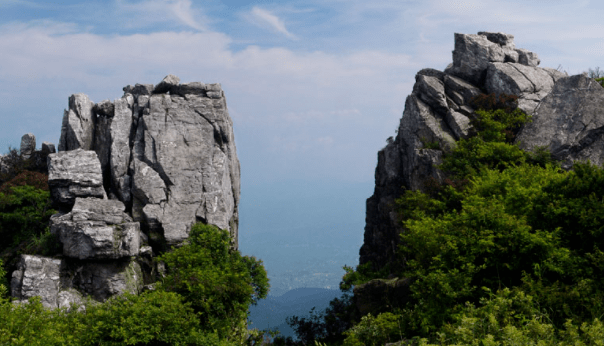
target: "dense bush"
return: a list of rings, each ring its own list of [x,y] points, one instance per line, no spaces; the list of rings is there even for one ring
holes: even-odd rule
[[[211,331],[218,330],[220,337],[228,337],[238,333],[245,334],[248,308],[250,304],[255,304],[258,300],[266,297],[269,287],[267,275],[261,261],[253,257],[241,256],[239,252],[230,249],[230,237],[227,231],[220,230],[213,226],[198,223],[192,228],[187,245],[161,255],[160,260],[165,262],[168,272],[162,283],[161,288],[182,295],[199,316],[204,330]]]
[[[49,192],[30,185],[18,185],[14,186],[0,187],[0,236],[4,239],[0,248],[0,252],[10,247],[14,247],[22,243],[42,235],[46,232],[50,218],[55,212],[51,207]],[[12,181],[5,184],[10,184]]]
[[[420,344],[435,343],[443,345],[588,345],[601,343],[604,338],[604,327],[600,321],[604,313],[604,181],[604,170],[588,163],[576,163],[572,172],[562,171],[543,148],[534,153],[525,153],[512,143],[518,128],[530,119],[513,106],[509,98],[499,101],[493,97],[483,97],[481,102],[496,106],[477,111],[473,122],[476,132],[467,139],[459,141],[455,149],[445,155],[441,169],[450,175],[443,184],[432,183],[425,191],[406,191],[397,202],[400,218],[405,230],[397,254],[398,265],[388,267],[390,274],[414,279],[410,287],[411,295],[403,305],[390,307],[387,314],[365,316],[346,332],[348,345],[370,345],[374,343],[368,335],[375,335],[374,340],[386,341],[399,334],[401,339],[414,340]],[[361,284],[384,274],[372,272],[370,264],[348,271],[343,280],[345,287]]]
[[[32,299],[29,303],[16,305],[5,300],[0,303],[0,344],[21,345],[217,345],[221,344],[217,335],[213,333],[205,333],[201,330],[198,317],[187,303],[177,294],[161,291],[152,291],[137,296],[128,294],[115,297],[103,304],[88,304],[84,312],[57,310],[51,310],[44,308],[38,299]]]
[[[239,252],[230,248],[230,239],[227,232],[212,226],[197,224],[192,229],[189,243],[161,256],[167,267],[167,274],[156,290],[137,295],[128,294],[114,297],[102,304],[91,302],[86,304],[84,310],[74,307],[70,310],[46,310],[38,299],[32,299],[29,303],[16,305],[1,296],[6,287],[0,283],[0,344],[23,345],[198,345],[219,346],[253,344],[263,340],[263,333],[256,331],[247,331],[246,321],[249,306],[268,294],[268,280],[262,262],[252,257],[241,256]]]

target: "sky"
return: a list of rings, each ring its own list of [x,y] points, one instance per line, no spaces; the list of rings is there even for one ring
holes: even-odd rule
[[[543,67],[559,68],[573,75],[604,64],[604,25],[601,20],[604,2],[580,0],[406,0],[291,0],[275,1],[211,0],[126,0],[68,1],[0,0],[0,152],[19,145],[22,134],[35,133],[39,147],[43,140],[58,144],[62,117],[69,95],[83,92],[95,102],[122,97],[122,87],[139,83],[159,83],[167,74],[175,74],[184,82],[221,83],[233,122],[242,178],[240,247],[252,255],[265,234],[284,236],[303,233],[299,225],[325,236],[331,229],[350,241],[345,258],[353,265],[362,241],[365,199],[371,195],[378,152],[395,133],[402,114],[406,96],[411,92],[416,72],[427,67],[443,70],[452,60],[455,33],[476,34],[479,30],[514,34],[516,46],[538,53]],[[304,261],[293,260],[288,266],[303,265]]]

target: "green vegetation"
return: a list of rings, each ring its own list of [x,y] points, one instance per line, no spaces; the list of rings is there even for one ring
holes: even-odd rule
[[[443,182],[427,181],[424,191],[407,191],[395,202],[403,229],[396,259],[380,269],[369,263],[355,268],[347,267],[340,287],[347,294],[334,300],[324,312],[311,311],[310,318],[291,317],[287,320],[299,337],[299,341],[278,337],[268,342],[267,333],[245,330],[248,306],[267,296],[269,284],[262,262],[231,249],[228,232],[199,223],[192,228],[188,244],[159,256],[168,271],[155,290],[138,295],[117,296],[102,304],[86,304],[84,312],[79,308],[46,310],[37,298],[26,304],[14,305],[7,296],[6,268],[0,259],[0,345],[255,345],[270,343],[274,345],[371,346],[400,341],[402,345],[561,345],[604,345],[604,169],[587,163],[576,163],[572,171],[564,171],[542,147],[534,153],[523,152],[514,142],[517,131],[531,118],[516,108],[516,96],[483,95],[474,100],[475,117],[471,119],[474,131],[445,154],[440,169],[448,176]],[[19,252],[53,253],[56,242],[46,228],[51,211],[44,172],[24,169],[33,165],[20,162],[13,154],[12,169],[0,177],[0,233],[4,240],[1,250],[7,266]],[[350,293],[353,287],[378,279],[393,280],[406,277],[410,285],[408,298],[372,307],[374,311],[361,316]],[[602,85],[604,81],[599,70],[589,71]],[[425,143],[426,148],[437,147],[432,143]]]
[[[50,310],[44,308],[38,299],[33,299],[27,304],[14,305],[5,297],[0,298],[0,344],[23,345],[205,345],[247,345],[263,340],[263,332],[246,330],[247,312],[249,305],[267,296],[269,286],[268,280],[261,261],[251,257],[241,256],[238,251],[230,250],[228,232],[202,224],[196,224],[191,231],[190,243],[163,255],[161,259],[167,264],[168,272],[165,278],[154,291],[148,291],[138,296],[127,294],[114,297],[102,304],[92,303],[85,304],[85,311],[78,311],[77,306],[68,311],[64,309]],[[6,290],[0,285],[0,293]]]
[[[352,302],[340,320],[352,323],[332,345],[369,346],[405,340],[405,344],[424,345],[604,345],[604,239],[604,169],[587,163],[576,163],[572,171],[563,171],[547,151],[541,148],[534,153],[525,153],[514,144],[516,133],[530,118],[515,107],[515,97],[495,97],[491,95],[475,99],[476,116],[472,121],[475,131],[469,138],[457,142],[457,146],[445,155],[443,164],[439,168],[448,175],[443,183],[427,181],[424,191],[406,191],[397,201],[399,216],[404,228],[396,259],[383,268],[376,268],[369,263],[354,269],[347,267],[340,288],[347,290],[377,278],[411,278],[409,298],[374,308],[373,312],[360,317]],[[316,319],[318,341],[329,342],[321,332],[322,321],[319,315]]]
[[[8,296],[8,273],[12,272],[20,253],[50,255],[60,253],[59,241],[48,230],[49,217],[53,214],[47,182],[48,178],[39,155],[24,161],[14,149],[8,153],[8,169],[0,175],[0,235],[3,239],[0,249],[0,345],[200,345],[217,346],[258,344],[270,334],[254,330],[248,331],[246,326],[248,307],[267,295],[269,287],[267,275],[262,262],[253,257],[244,256],[232,249],[228,232],[200,223],[193,226],[187,244],[165,253],[155,260],[165,263],[166,274],[153,290],[137,295],[127,294],[113,297],[103,304],[90,301],[81,307],[74,306],[70,309],[45,309],[37,297],[24,304],[13,304]]]
[[[206,332],[217,331],[220,337],[228,339],[246,334],[247,330],[247,312],[250,304],[255,304],[257,300],[267,297],[269,285],[266,272],[261,261],[253,257],[241,256],[238,251],[230,251],[230,238],[228,232],[220,230],[215,227],[198,223],[192,228],[189,239],[189,244],[164,254],[158,259],[165,262],[168,270],[168,275],[164,278],[160,288],[168,291],[177,293],[190,303],[192,308],[199,316],[203,328]]]

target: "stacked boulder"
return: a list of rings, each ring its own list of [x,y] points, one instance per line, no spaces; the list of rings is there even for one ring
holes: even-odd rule
[[[443,153],[454,146],[456,140],[467,137],[474,110],[468,101],[479,94],[512,94],[518,96],[518,105],[521,110],[532,116],[532,121],[522,128],[516,139],[521,148],[531,150],[541,147],[547,147],[556,158],[563,161],[563,167],[570,170],[574,160],[588,160],[596,164],[604,164],[604,118],[601,114],[604,107],[604,88],[594,80],[584,75],[571,76],[551,68],[538,67],[540,60],[536,54],[527,50],[515,48],[512,34],[480,32],[476,35],[455,34],[455,47],[453,53],[453,62],[443,71],[432,69],[422,69],[416,75],[413,90],[406,100],[405,107],[396,138],[389,138],[387,146],[378,152],[378,163],[376,169],[374,194],[367,201],[366,222],[364,242],[360,251],[360,264],[371,262],[376,269],[381,268],[391,261],[399,243],[402,226],[398,219],[394,202],[406,190],[424,190],[427,179],[443,182],[444,175],[436,166],[442,162]]]
[[[126,292],[137,293],[157,279],[152,256],[173,246],[179,246],[187,239],[192,225],[200,221],[229,231],[232,237],[232,246],[237,249],[239,185],[239,163],[236,153],[232,123],[227,110],[225,98],[219,84],[188,83],[180,84],[178,77],[170,75],[156,86],[138,84],[124,88],[124,96],[112,102],[108,100],[95,104],[84,94],[74,94],[69,99],[69,108],[64,115],[58,153],[48,156],[49,186],[53,203],[60,212],[51,217],[50,228],[62,245],[62,256],[54,258],[23,255],[11,283],[12,295],[20,300],[39,295],[47,307],[61,307],[80,302],[85,295],[101,302],[116,294]]]

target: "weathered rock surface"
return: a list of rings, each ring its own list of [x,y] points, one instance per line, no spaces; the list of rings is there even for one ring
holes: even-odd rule
[[[604,162],[604,88],[592,78],[582,75],[577,75],[559,79],[549,94],[543,98],[534,111],[532,122],[525,125],[517,137],[520,147],[526,150],[534,150],[538,147],[547,147],[556,159],[561,160],[563,168],[570,169],[575,161],[589,161],[594,164],[601,166]]]
[[[61,129],[63,142],[91,143],[85,147],[95,152],[100,162],[100,170],[104,189],[108,198],[121,200],[154,242],[177,245],[187,238],[191,226],[199,220],[231,231],[234,245],[237,246],[238,204],[240,191],[239,164],[236,151],[232,126],[223,92],[219,84],[207,84],[196,82],[179,84],[179,77],[169,75],[156,86],[139,84],[124,87],[124,96],[112,102],[107,100],[94,105],[82,94],[73,95],[70,99],[70,112],[66,113],[69,120],[75,115],[86,114],[89,109],[96,121],[87,123],[86,131],[71,131],[65,126]],[[63,203],[73,203],[74,197],[86,197],[78,193],[66,193],[67,188],[59,189],[59,182],[54,182],[57,198]],[[75,145],[60,145],[59,151],[82,147]],[[93,133],[90,141],[81,140],[84,133]],[[79,139],[67,141],[68,137]],[[98,198],[103,196],[89,195]]]
[[[69,110],[65,111],[58,153],[48,154],[49,185],[53,202],[61,211],[50,219],[51,232],[57,235],[62,245],[61,260],[33,256],[23,259],[23,264],[14,274],[13,295],[21,300],[37,295],[43,295],[47,306],[58,307],[81,302],[84,295],[102,301],[113,295],[125,292],[136,293],[156,280],[157,269],[152,256],[172,245],[178,246],[188,238],[191,226],[196,222],[201,221],[230,231],[235,249],[238,241],[238,206],[240,191],[240,170],[234,140],[233,127],[220,84],[189,83],[179,84],[178,76],[168,75],[159,85],[141,84],[125,87],[123,97],[113,101],[105,100],[95,105],[84,93],[69,97]],[[46,146],[47,153],[55,151]]]
[[[76,261],[65,260],[62,280],[64,287],[73,288],[93,298],[98,301],[104,301],[114,295],[129,292],[127,293],[137,294],[141,292],[144,285],[141,267],[137,260],[130,258],[126,258],[114,261]]]
[[[106,196],[103,186],[103,178],[100,163],[95,152],[79,149],[71,151],[64,151],[57,153],[48,155],[49,185],[51,196],[54,202],[65,208],[69,209],[75,202],[76,197],[88,197],[103,198]]]
[[[87,261],[82,261],[66,259],[56,259],[40,256],[22,255],[17,270],[13,272],[11,283],[11,295],[19,301],[24,302],[31,297],[39,296],[43,305],[49,308],[69,308],[71,304],[82,304],[84,295],[90,296],[98,301],[103,301],[114,295],[127,292],[135,294],[140,293],[143,287],[143,277],[140,266],[136,261],[129,258],[111,262]]]
[[[223,98],[216,99],[190,94],[184,96],[157,94],[149,97],[149,113],[139,118],[139,126],[142,130],[135,140],[134,149],[135,191],[143,203],[143,213],[152,233],[162,232],[168,244],[177,244],[188,237],[188,232],[192,224],[199,219],[223,229],[229,229],[236,240],[236,206],[239,196],[239,164],[236,158],[231,120],[226,115],[226,105]],[[138,162],[142,162],[154,171],[145,175],[136,167]],[[142,188],[146,182],[152,180],[153,184],[145,194]],[[163,180],[163,187],[157,178]],[[165,198],[160,190],[164,190]]]
[[[58,147],[58,151],[66,151],[80,148],[86,150],[91,150],[93,144],[95,123],[96,117],[93,111],[94,103],[84,94],[80,93],[69,96],[69,109],[65,110],[62,124],[61,135]]]
[[[25,158],[29,158],[34,152],[36,148],[36,139],[34,135],[30,133],[26,133],[28,134],[23,135],[21,139],[20,148],[20,152],[21,156]]]
[[[56,153],[55,145],[52,143],[47,142],[43,142],[41,148],[42,152],[49,153]]]
[[[531,148],[540,145],[549,145],[553,137],[560,143],[556,148],[566,149],[579,147],[581,138],[585,137],[583,145],[598,132],[588,132],[601,126],[597,121],[586,121],[586,130],[578,137],[561,138],[545,134],[541,136],[535,134],[543,127],[542,122],[546,122],[553,132],[567,131],[561,127],[565,120],[556,121],[548,120],[545,114],[558,114],[546,106],[550,97],[554,98],[552,89],[567,78],[566,74],[549,68],[538,67],[540,60],[536,54],[523,49],[516,48],[511,34],[480,32],[476,35],[455,34],[455,48],[453,52],[453,62],[443,71],[428,68],[418,71],[413,91],[406,99],[405,107],[396,138],[390,138],[386,147],[379,151],[375,177],[376,184],[374,194],[368,199],[364,243],[360,251],[360,265],[371,261],[376,268],[384,266],[392,257],[399,243],[399,235],[403,230],[394,206],[395,200],[407,189],[424,189],[427,181],[433,179],[442,183],[444,176],[435,166],[441,163],[443,152],[455,146],[455,141],[467,137],[470,129],[470,120],[474,113],[469,100],[482,93],[513,94],[518,96],[519,108],[528,114],[535,115],[544,114],[543,119],[533,123],[524,132],[526,136],[518,138]],[[569,109],[582,101],[576,100],[568,104]],[[596,148],[600,144],[593,140],[589,147]],[[571,157],[586,157],[590,155],[583,154]],[[571,92],[569,87],[560,93]]]
[[[71,212],[64,215],[54,215],[51,220],[51,231],[59,236],[63,246],[63,256],[81,259],[114,259],[138,255],[140,246],[140,230],[138,222],[132,222],[132,218],[124,212],[125,208],[124,204],[117,200],[105,200],[94,198],[77,198],[74,206]]]
[[[17,268],[12,274],[11,287],[11,295],[18,300],[24,301],[35,296],[39,296],[42,304],[46,307],[50,307],[54,308],[58,307],[57,297],[60,290],[60,274],[61,260],[40,256],[22,255]]]

